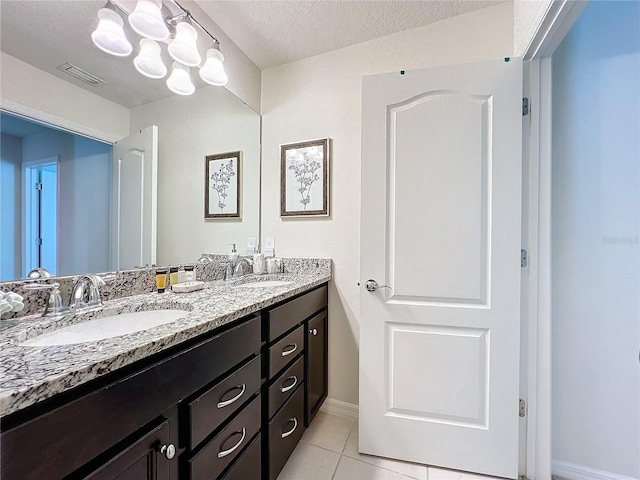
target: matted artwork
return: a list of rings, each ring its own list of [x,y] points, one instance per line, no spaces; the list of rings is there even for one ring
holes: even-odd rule
[[[234,218],[240,218],[241,152],[239,151],[213,155],[209,155],[205,157],[205,219]]]
[[[318,215],[325,216],[329,215],[329,198],[328,194],[329,174],[329,138],[320,139],[296,143],[281,145],[281,216],[307,216]]]

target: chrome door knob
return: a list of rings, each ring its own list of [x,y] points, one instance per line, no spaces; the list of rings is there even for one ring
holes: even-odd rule
[[[391,287],[384,285],[379,285],[377,281],[373,279],[369,279],[365,284],[365,287],[367,291],[372,292],[376,291],[379,288],[391,288]]]
[[[316,328],[312,329],[310,329],[309,332],[310,333],[314,336],[316,336],[318,332]]]
[[[176,447],[172,444],[168,444],[170,445],[163,445],[159,448],[159,452],[165,456],[168,460],[170,460],[174,458],[176,451]]]

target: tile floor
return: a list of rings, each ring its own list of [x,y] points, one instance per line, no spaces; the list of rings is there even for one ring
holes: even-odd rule
[[[388,459],[358,453],[358,423],[350,420],[320,411],[304,435],[276,480],[492,480],[492,477],[478,475]]]

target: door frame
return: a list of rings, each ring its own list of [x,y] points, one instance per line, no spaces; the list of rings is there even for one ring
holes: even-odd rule
[[[551,2],[525,52],[524,89],[523,96],[528,97],[530,108],[529,118],[530,126],[528,143],[523,143],[523,199],[523,247],[529,251],[528,267],[523,272],[522,309],[523,343],[526,354],[521,372],[526,375],[525,396],[527,403],[526,452],[526,479],[551,479],[551,390],[552,386],[551,373],[551,247],[552,85],[552,66],[551,57],[586,6],[587,2],[578,0],[556,0]]]
[[[56,182],[56,214],[58,220],[60,213],[60,177],[59,170],[60,168],[59,155],[54,156],[23,162],[21,171],[22,179],[21,216],[22,230],[21,234],[22,266],[22,276],[26,277],[30,270],[31,272],[35,253],[35,246],[33,242],[33,232],[36,219],[34,218],[32,205],[33,197],[33,187],[34,181],[32,173],[37,168],[55,164],[57,169]],[[60,242],[60,236],[58,226],[56,224],[56,242]],[[58,267],[59,261],[59,256],[56,252],[56,267]]]

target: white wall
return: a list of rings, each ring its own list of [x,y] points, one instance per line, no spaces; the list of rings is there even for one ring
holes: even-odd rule
[[[155,123],[159,129],[158,192],[158,229],[157,264],[172,264],[196,261],[203,252],[227,253],[227,244],[237,243],[241,254],[245,251],[247,238],[258,236],[259,206],[260,117],[256,113],[226,90],[216,87],[207,87],[188,97],[175,96],[131,109],[131,127],[134,131]],[[241,150],[244,156],[241,175],[243,180],[242,219],[204,220],[204,205],[205,155]]]
[[[511,56],[513,51],[513,11],[511,2],[496,6],[307,59],[263,71],[262,83],[263,145],[262,206],[262,237],[275,237],[277,255],[331,257],[334,261],[334,277],[329,296],[330,335],[329,342],[329,396],[335,400],[358,404],[358,342],[360,322],[359,291],[360,248],[361,94],[362,76],[387,72],[493,59]],[[279,144],[330,136],[333,142],[333,154],[331,172],[331,218],[284,219],[279,218]]]
[[[129,134],[129,109],[86,91],[0,51],[0,107],[10,112],[18,113],[92,137],[111,142],[124,138]]]
[[[2,134],[0,140],[0,221],[2,227],[0,231],[0,281],[13,279],[21,277],[22,252],[20,239],[22,226],[21,215],[22,177],[21,169],[22,155],[22,139],[10,135]]]
[[[552,406],[553,458],[556,466],[598,470],[632,478],[640,478],[640,369],[638,363],[640,340],[640,55],[640,2],[590,2],[553,57],[553,128],[552,253],[553,393]]]
[[[57,275],[68,275],[86,272],[102,272],[108,270],[109,262],[110,218],[111,146],[82,137],[51,129],[45,132],[24,137],[22,143],[22,160],[26,162],[59,156],[58,175],[59,194],[58,203],[58,256]]]
[[[199,5],[192,0],[186,0],[182,5],[193,14],[195,18],[199,20],[207,30],[220,41],[220,49],[224,56],[225,70],[228,76],[228,82],[225,88],[237,96],[258,113],[260,109],[261,85],[261,71],[237,45],[221,30],[219,26],[204,13]],[[199,45],[205,45],[201,48],[209,48],[208,41],[199,41]],[[203,33],[198,40],[206,37]]]

